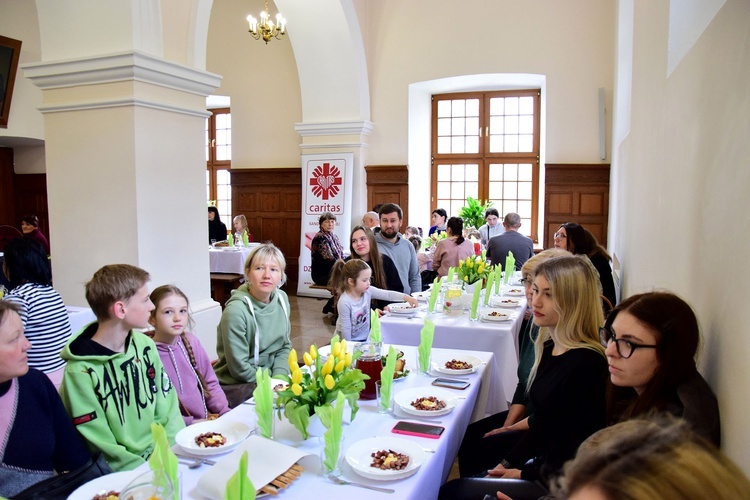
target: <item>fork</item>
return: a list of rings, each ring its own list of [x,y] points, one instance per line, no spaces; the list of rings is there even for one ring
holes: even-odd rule
[[[329,473],[324,476],[333,482],[340,485],[347,485],[359,487],[376,491],[390,494],[395,493],[395,489],[382,488],[360,483],[350,482],[333,475]]]

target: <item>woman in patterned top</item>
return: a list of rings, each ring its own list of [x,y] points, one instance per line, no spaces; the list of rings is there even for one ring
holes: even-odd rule
[[[62,379],[65,363],[60,357],[60,353],[71,335],[71,328],[67,312],[61,296],[52,288],[49,262],[42,246],[32,239],[20,238],[10,242],[5,249],[3,270],[11,284],[11,291],[4,299],[17,304],[20,308],[20,314],[26,336],[33,345],[28,353],[30,366],[44,372],[58,389]]]
[[[326,212],[320,216],[319,221],[320,230],[315,236],[312,242],[311,247],[312,260],[311,267],[311,276],[313,281],[318,285],[323,286],[327,286],[333,266],[337,260],[344,258],[344,249],[334,231],[336,218],[331,212]]]

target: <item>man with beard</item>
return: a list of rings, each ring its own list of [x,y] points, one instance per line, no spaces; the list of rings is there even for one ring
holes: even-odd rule
[[[404,288],[403,292],[408,295],[422,290],[419,267],[414,246],[399,232],[402,221],[402,209],[396,204],[389,203],[382,206],[379,211],[380,223],[380,231],[376,235],[376,240],[381,253],[390,257],[398,270]]]

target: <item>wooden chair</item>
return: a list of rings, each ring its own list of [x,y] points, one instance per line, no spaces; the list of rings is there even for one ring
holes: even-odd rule
[[[228,298],[231,294],[231,290],[238,288],[242,283],[244,276],[240,274],[228,273],[210,273],[211,287],[211,295],[214,300],[220,304],[223,308]]]

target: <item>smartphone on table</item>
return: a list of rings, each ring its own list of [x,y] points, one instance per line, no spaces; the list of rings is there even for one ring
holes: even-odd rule
[[[445,428],[441,426],[403,421],[398,421],[392,430],[393,433],[434,439],[438,439],[442,434],[444,432]]]
[[[442,387],[454,389],[458,389],[462,390],[467,388],[470,384],[470,382],[463,380],[453,379],[440,377],[435,379],[432,383],[432,385]]]

